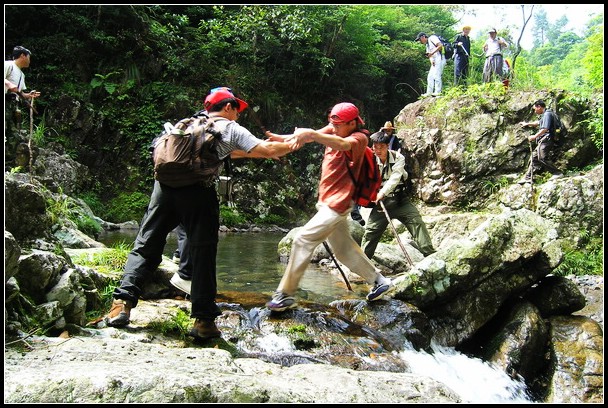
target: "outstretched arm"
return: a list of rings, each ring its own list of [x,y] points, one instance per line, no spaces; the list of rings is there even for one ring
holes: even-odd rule
[[[281,157],[295,150],[290,143],[284,142],[276,142],[265,140],[248,152],[241,150],[232,151],[230,156],[234,159],[243,158],[276,158]]]

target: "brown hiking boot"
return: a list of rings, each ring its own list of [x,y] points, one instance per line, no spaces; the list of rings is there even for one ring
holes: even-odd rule
[[[204,340],[214,338],[221,337],[221,332],[216,326],[214,320],[210,320],[196,319],[192,329],[191,329],[189,334],[196,339]]]
[[[129,324],[130,320],[130,312],[133,307],[133,305],[131,301],[120,299],[115,299],[109,312],[104,319],[108,326],[119,327],[123,327]]]

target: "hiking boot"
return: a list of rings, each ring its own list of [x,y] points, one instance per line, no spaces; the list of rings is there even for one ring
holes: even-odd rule
[[[109,312],[104,319],[108,326],[119,327],[124,327],[130,323],[130,312],[133,307],[132,301],[120,299],[115,299]]]
[[[285,294],[281,292],[275,292],[271,300],[266,303],[266,307],[272,311],[283,311],[291,308],[295,308],[297,304],[294,298]]]
[[[170,282],[173,286],[189,295],[191,294],[191,280],[187,280],[183,279],[178,275],[180,274],[175,273],[170,280]]]
[[[190,330],[189,335],[199,340],[204,340],[221,337],[221,332],[215,324],[214,320],[204,319],[196,319],[192,329]]]
[[[392,280],[387,279],[381,283],[376,283],[370,291],[366,297],[368,301],[373,301],[381,299],[383,295],[393,288]]]

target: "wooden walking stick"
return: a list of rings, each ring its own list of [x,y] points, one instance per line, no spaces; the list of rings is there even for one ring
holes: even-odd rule
[[[35,110],[34,107],[34,102],[35,98],[32,98],[29,107],[30,124],[29,128],[30,132],[30,135],[28,143],[29,163],[29,169],[30,177],[33,177],[33,154],[32,150],[33,130],[33,115]],[[34,92],[35,94],[35,91],[31,91]]]
[[[345,282],[348,289],[348,290],[353,291],[349,281],[344,272],[341,268],[337,260],[331,250],[327,242],[323,240],[323,244],[326,250],[329,254],[336,266],[340,272]]]
[[[535,211],[534,198],[534,187],[533,172],[534,168],[533,159],[533,154],[534,150],[532,146],[532,141],[529,140],[529,146],[531,155],[530,158],[529,170],[530,172],[530,184],[531,196],[530,200],[531,200],[530,204],[533,211]]]
[[[393,224],[391,219],[382,200],[381,200],[377,202],[379,202],[385,215],[392,230],[395,235],[399,245],[404,253],[404,254],[406,258],[409,262],[412,267],[414,265],[401,240],[396,229]]]

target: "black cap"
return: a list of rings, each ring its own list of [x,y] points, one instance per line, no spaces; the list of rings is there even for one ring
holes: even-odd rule
[[[423,36],[427,38],[429,37],[423,32],[421,32],[416,36],[415,41],[419,41],[422,36],[423,38]]]

